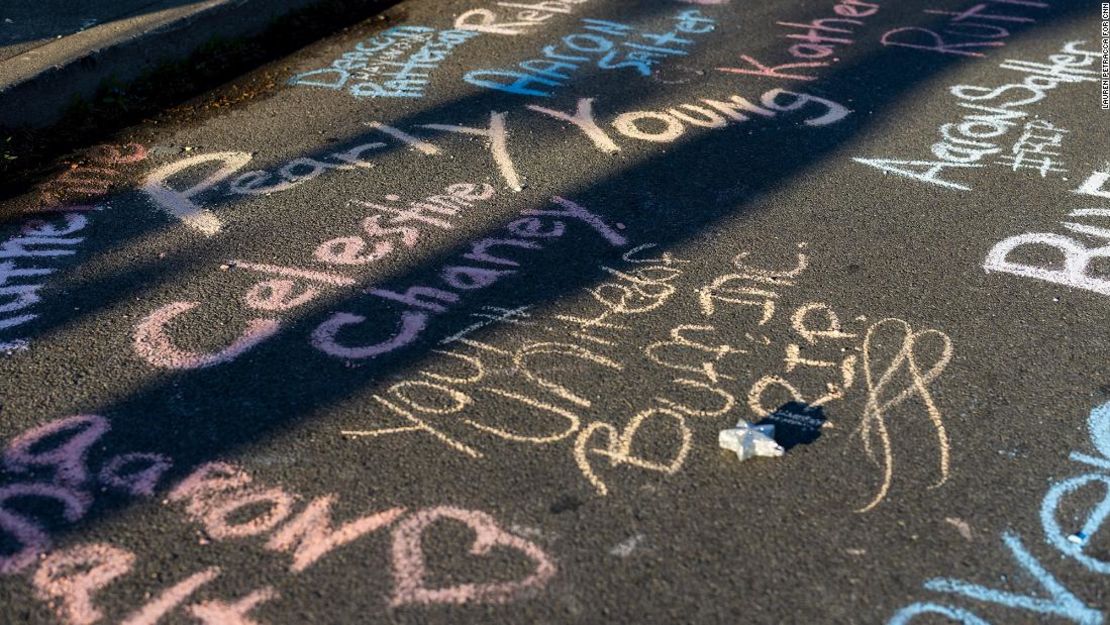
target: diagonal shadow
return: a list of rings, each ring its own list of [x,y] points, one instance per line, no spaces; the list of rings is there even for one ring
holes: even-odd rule
[[[245,88],[235,96],[255,100],[269,96],[273,82],[254,70],[259,66],[269,64],[329,36],[353,27],[364,29],[384,26],[378,22],[403,15],[388,11],[401,0],[319,0],[314,4],[292,11],[271,21],[261,33],[229,39],[214,32],[207,42],[180,60],[165,59],[147,67],[140,76],[122,81],[115,76],[106,77],[89,98],[75,98],[57,121],[44,128],[26,127],[1,118],[0,201],[16,198],[60,174],[69,163],[60,161],[59,154],[80,157],[96,144],[108,141],[133,124],[158,124],[147,117],[171,109],[177,111],[191,108],[190,99],[238,78]],[[35,43],[21,42],[24,38],[52,33],[46,42],[91,25],[111,28],[112,22],[198,2],[200,0],[124,0],[109,3],[62,0],[35,2],[13,0],[0,6],[0,46],[5,46],[5,37],[17,42],[0,50],[0,58],[28,51],[34,54]],[[11,203],[0,203],[0,224],[20,216],[19,211],[11,212]],[[1,94],[13,106],[26,96],[17,90],[17,94]],[[80,62],[96,64],[97,50]],[[209,113],[193,111],[194,116],[209,118]],[[17,65],[18,57],[0,62]],[[104,197],[87,196],[81,200],[96,200]]]
[[[7,20],[0,27],[0,61],[11,55],[5,48],[18,48],[18,54],[61,36],[69,35],[94,26],[107,24],[157,11],[198,3],[201,0],[124,0],[108,3],[97,0],[7,0],[0,12],[0,19]]]
[[[132,247],[149,246],[176,229],[186,235],[159,254],[127,259],[127,266],[93,276],[84,275],[72,280],[57,280],[50,286],[66,294],[67,299],[78,303],[81,315],[57,308],[47,309],[33,322],[35,335],[40,338],[74,325],[79,319],[97,314],[139,296],[156,278],[212,265],[206,258],[237,258],[242,239],[223,236],[208,239],[189,230],[160,211],[147,197],[135,191],[101,199],[99,204],[115,206],[109,213],[90,212],[90,220],[112,221],[112,233],[95,241],[85,241],[76,257],[65,257],[58,265],[60,271],[87,258],[97,258]],[[400,118],[381,120],[394,127],[409,130],[423,123],[456,123],[484,128],[490,111],[509,111],[509,126],[529,114],[534,120],[540,117],[523,109],[525,104],[536,104],[554,109],[573,111],[574,100],[520,98],[493,91],[481,91],[418,109]],[[403,144],[392,140],[378,131],[370,131],[343,139],[325,139],[314,149],[292,154],[273,153],[254,158],[243,171],[258,169],[273,170],[299,156],[325,161],[328,155],[371,142],[385,141],[387,146],[372,153],[377,161],[411,150]],[[286,224],[267,220],[269,196],[258,198],[211,192],[195,199],[216,214],[244,215],[253,210],[246,238],[263,237]],[[614,111],[631,108],[650,95],[666,93],[668,85],[652,83],[651,88],[636,87],[607,95],[604,105]],[[652,4],[635,15],[638,19],[683,9],[682,5]],[[413,130],[428,140],[454,147],[466,139]],[[376,118],[358,111],[356,119],[337,119],[338,126],[357,126]],[[560,138],[559,123],[552,119],[540,132],[541,138]],[[613,90],[602,76],[590,76],[578,82]],[[594,16],[603,19],[622,20],[622,16],[614,6]],[[401,269],[393,268],[367,276],[375,281],[388,279]],[[353,175],[339,172],[325,175],[306,186],[326,184],[329,176]],[[21,224],[10,224],[0,232],[5,238],[17,232]],[[140,220],[121,219],[121,214],[131,211],[139,213]],[[144,162],[148,171],[163,163]],[[403,166],[396,178],[408,177]],[[375,177],[389,179],[391,175],[381,172]],[[513,60],[520,54],[515,52],[506,56]],[[384,162],[376,172],[388,167]],[[30,217],[50,217],[49,213]],[[81,203],[94,203],[95,198]]]
[[[511,279],[465,299],[465,306],[435,319],[425,339],[400,352],[352,369],[311,349],[306,337],[335,310],[395,322],[399,309],[374,303],[366,295],[351,295],[308,308],[278,335],[232,363],[208,369],[157,375],[127,396],[89,410],[112,418],[114,440],[126,441],[126,450],[153,450],[173,456],[178,476],[198,463],[232,455],[249,443],[272,437],[392,375],[425,361],[437,340],[462,325],[467,314],[485,303],[544,306],[597,281],[596,265],[620,255],[584,229],[581,240],[560,241],[533,257],[538,262]],[[817,130],[800,126],[795,119],[748,122],[721,130],[709,130],[662,150],[640,150],[646,156],[601,180],[586,181],[573,188],[520,193],[515,208],[546,208],[551,192],[568,197],[615,222],[632,224],[628,231],[637,243],[653,241],[665,249],[683,242],[745,209],[745,202],[800,175],[829,157],[914,94],[914,88],[964,60],[885,48],[835,68],[816,81],[792,88],[847,103],[857,112],[836,125]],[[518,110],[522,103],[493,94],[483,94],[420,111],[392,124],[401,127],[433,122],[478,125],[489,110]],[[436,271],[468,250],[468,245],[457,245],[423,258],[408,269],[364,280],[361,285],[399,289],[418,284],[437,285]],[[598,117],[608,119],[643,100],[644,89],[627,85],[623,92],[597,101]],[[735,92],[750,97],[779,84],[765,84],[756,79],[736,79],[734,88],[675,98],[669,106],[706,97],[719,98]],[[199,267],[198,252],[234,254],[225,242],[206,242],[178,252],[171,265],[183,269]],[[673,197],[682,210],[627,204],[627,188]],[[1085,10],[1073,2],[1037,24],[1014,26],[1015,37],[1029,35],[1050,22],[1076,17]],[[112,276],[88,286],[97,292],[124,289],[117,302],[143,290]],[[100,499],[85,523],[93,523],[129,506],[126,500]],[[570,134],[583,151],[591,149],[584,136]],[[736,184],[721,202],[720,182]],[[48,328],[56,332],[68,322],[56,318]],[[174,406],[172,419],[154,419]],[[531,164],[527,156],[517,163],[523,172]],[[681,190],[674,189],[675,172],[681,172]],[[471,239],[496,232],[500,223]],[[539,142],[557,135],[549,132],[540,134]],[[544,105],[569,111],[569,99],[562,106]]]

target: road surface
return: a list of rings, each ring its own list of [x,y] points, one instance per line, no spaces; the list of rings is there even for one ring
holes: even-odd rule
[[[1099,3],[1057,0],[806,1],[414,0],[257,71],[282,80],[257,91],[251,74],[88,150],[64,173],[9,203],[26,214],[0,229],[0,433],[5,445],[0,497],[0,622],[45,624],[562,623],[1103,623],[1110,608],[1110,539],[1103,530],[1110,484],[1110,383],[1106,371],[1110,285],[1110,153]],[[717,437],[740,422],[771,424],[783,455],[739,460]]]

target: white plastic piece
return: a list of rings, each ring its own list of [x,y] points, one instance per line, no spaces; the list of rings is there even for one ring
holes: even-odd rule
[[[774,425],[753,425],[741,419],[735,427],[719,431],[719,447],[734,451],[740,461],[758,456],[771,457],[778,457],[784,455],[784,449],[776,443],[773,437],[774,433]]]
[[[1068,536],[1067,539],[1068,541],[1080,546],[1084,545],[1087,541],[1088,537],[1086,533],[1081,531]]]

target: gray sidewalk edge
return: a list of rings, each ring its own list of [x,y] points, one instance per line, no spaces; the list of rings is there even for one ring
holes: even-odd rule
[[[206,44],[216,39],[230,40],[258,35],[281,17],[322,3],[326,0],[228,0],[221,2],[208,3],[167,20],[152,17],[149,24],[133,24],[118,35],[91,39],[88,45],[76,44],[76,49],[58,51],[64,58],[58,63],[39,69],[0,90],[0,127],[17,128],[44,128],[56,123],[76,100],[91,98],[106,79],[127,83],[166,63],[185,59]],[[4,63],[20,60],[22,54]],[[65,45],[62,39],[56,45]]]

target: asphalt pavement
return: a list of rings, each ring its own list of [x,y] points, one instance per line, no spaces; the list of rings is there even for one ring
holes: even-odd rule
[[[541,623],[1104,623],[1110,608],[1110,538],[1100,532],[1110,510],[1110,381],[1106,373],[1110,253],[1110,131],[1106,4],[1063,0],[743,2],[739,0],[410,0],[67,156],[64,167],[3,206],[18,217],[0,226],[0,623],[68,624]]]

